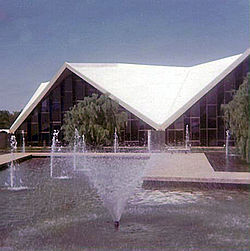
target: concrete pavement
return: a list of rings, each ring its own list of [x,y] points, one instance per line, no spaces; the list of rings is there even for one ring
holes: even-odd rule
[[[164,183],[191,183],[221,184],[250,185],[250,172],[228,172],[214,171],[207,158],[204,153],[154,153],[149,155],[148,153],[84,153],[87,156],[111,156],[142,157],[149,158],[147,171],[144,176],[144,183],[155,183],[159,182]],[[34,157],[49,157],[51,153],[47,152],[35,153],[28,152],[26,153],[14,153],[14,160],[21,160]],[[11,154],[0,155],[0,166],[8,164],[11,160]],[[59,157],[68,156],[72,155],[72,153],[56,153],[55,155]],[[83,153],[79,153],[77,154],[82,155]]]
[[[175,154],[167,153],[152,154],[148,164],[149,165],[143,181],[176,182],[188,182],[207,183],[230,184],[243,184],[250,185],[250,172],[216,172],[212,167],[209,162],[204,153],[173,153]]]

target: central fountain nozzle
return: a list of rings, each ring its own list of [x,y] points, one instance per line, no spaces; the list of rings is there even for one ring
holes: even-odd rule
[[[119,221],[114,221],[114,225],[115,229],[117,229],[118,231],[119,225]]]

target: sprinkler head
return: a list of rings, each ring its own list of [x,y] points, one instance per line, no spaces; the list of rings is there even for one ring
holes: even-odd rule
[[[119,221],[115,221],[114,224],[115,229],[118,230],[119,226]]]

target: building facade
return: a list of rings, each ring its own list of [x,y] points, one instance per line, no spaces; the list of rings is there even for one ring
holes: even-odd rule
[[[235,91],[238,90],[239,86],[243,81],[249,71],[249,57],[248,57],[213,88],[173,123],[166,129],[166,143],[176,145],[183,144],[185,137],[185,128],[187,124],[190,132],[190,143],[195,146],[223,146],[225,143],[226,129],[224,125],[222,105],[229,103],[232,99]]]
[[[225,127],[223,121],[223,112],[220,105],[226,104],[232,99],[234,92],[238,89],[244,78],[249,70],[249,54],[219,81],[190,107],[185,111],[173,122],[165,128],[165,143],[168,145],[183,145],[185,140],[186,127],[188,124],[190,139],[190,143],[194,146],[223,146],[225,143]],[[90,96],[94,93],[101,95],[102,91],[93,86],[90,81],[84,79],[70,69],[66,68],[55,78],[52,86],[40,98],[35,107],[25,114],[21,114],[20,118],[14,123],[12,133],[13,131],[19,138],[23,129],[25,133],[27,145],[38,146],[47,146],[51,144],[53,130],[60,130],[63,123],[64,114],[74,105],[85,97]],[[128,116],[128,121],[123,131],[119,134],[119,144],[129,146],[143,146],[147,145],[147,136],[148,130],[155,130],[155,128],[144,120],[130,111],[120,104],[120,109],[127,112]],[[63,135],[61,131],[60,138],[63,142]]]

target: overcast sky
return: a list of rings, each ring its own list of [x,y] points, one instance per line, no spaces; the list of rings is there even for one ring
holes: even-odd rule
[[[97,0],[0,0],[0,109],[15,110],[21,110],[29,100],[40,83],[50,80],[65,61],[72,62],[120,62],[165,65],[189,66],[241,53],[249,46],[249,0]]]

